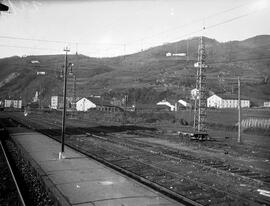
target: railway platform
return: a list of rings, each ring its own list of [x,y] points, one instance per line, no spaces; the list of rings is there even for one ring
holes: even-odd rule
[[[65,147],[64,159],[58,159],[59,152],[61,148],[60,143],[40,133],[21,127],[11,127],[7,129],[12,139],[27,155],[31,159],[31,163],[37,170],[39,174],[45,182],[46,187],[55,195],[59,202],[63,205],[90,206],[170,206],[183,205],[166,196],[102,164],[66,146]]]

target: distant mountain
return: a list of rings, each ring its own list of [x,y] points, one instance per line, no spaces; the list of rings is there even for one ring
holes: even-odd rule
[[[104,95],[106,97],[122,97],[124,94],[129,96],[129,103],[135,102],[146,104],[155,102],[165,98],[169,99],[188,98],[190,91],[195,85],[195,78],[196,70],[193,65],[197,61],[199,37],[194,38],[173,43],[166,44],[148,49],[144,51],[129,55],[110,58],[93,58],[82,55],[68,55],[69,62],[74,63],[73,72],[76,76],[76,96],[88,96],[92,94]],[[208,68],[207,69],[208,86],[209,90],[220,93],[237,92],[234,78],[238,76],[242,77],[242,92],[244,97],[251,99],[254,104],[259,104],[270,97],[269,83],[270,67],[270,35],[263,35],[250,38],[243,41],[232,41],[222,43],[210,38],[204,37],[204,41],[206,46]],[[25,103],[31,101],[36,91],[39,91],[43,104],[48,105],[50,95],[62,94],[62,81],[61,72],[63,68],[64,60],[64,55],[45,55],[41,56],[13,57],[0,59],[0,80],[1,84],[0,97],[2,98],[12,97],[17,98],[21,97]],[[73,93],[73,76],[69,75],[68,86],[68,91],[70,95]],[[46,75],[37,75],[37,71],[45,71]],[[180,57],[174,55],[182,53]],[[186,56],[182,55],[186,52]]]

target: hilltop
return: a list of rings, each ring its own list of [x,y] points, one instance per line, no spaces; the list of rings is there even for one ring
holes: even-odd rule
[[[129,102],[135,101],[143,104],[155,102],[165,98],[170,99],[183,98],[187,98],[191,89],[195,87],[195,80],[194,76],[197,70],[193,66],[196,61],[199,41],[199,36],[194,38],[173,43],[170,43],[155,47],[134,54],[110,58],[93,58],[79,54],[80,55],[69,55],[69,62],[74,63],[73,72],[76,76],[77,82],[77,96],[88,96],[91,94],[102,95],[109,97],[115,96],[120,97],[127,93],[129,97]],[[239,76],[243,79],[242,89],[244,97],[251,99],[253,103],[258,104],[269,98],[270,94],[269,88],[270,62],[270,35],[260,35],[241,41],[219,42],[214,39],[204,37],[207,54],[207,63],[209,66],[207,70],[208,86],[210,90],[219,93],[223,93],[238,92],[234,80],[228,80]],[[48,105],[50,96],[62,93],[62,83],[61,72],[64,62],[64,55],[45,55],[41,56],[13,57],[0,59],[0,97],[5,98],[9,96],[16,98],[21,97],[24,102],[30,102],[36,91],[40,91],[43,104]],[[168,53],[187,53],[186,57],[165,56]],[[72,83],[72,76],[70,76],[68,85],[71,93]],[[45,71],[47,75],[37,75],[37,71]],[[39,63],[31,63],[35,61]]]

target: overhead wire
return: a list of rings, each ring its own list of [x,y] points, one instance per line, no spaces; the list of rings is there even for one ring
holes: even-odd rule
[[[38,47],[32,47],[22,46],[14,45],[0,44],[0,47],[4,47],[19,48],[30,49],[41,50],[45,50],[58,51],[59,53],[60,50],[50,48]]]
[[[119,45],[123,46],[125,44],[123,43],[104,43],[88,42],[72,41],[53,40],[44,39],[32,38],[19,37],[13,36],[1,35],[0,38],[3,39],[11,39],[16,40],[33,41],[42,42],[53,43],[70,44],[82,44],[87,45],[85,44],[92,45],[114,45],[119,46]]]
[[[223,10],[219,12],[217,12],[213,14],[211,14],[205,17],[196,19],[184,24],[174,27],[173,27],[161,32],[158,32],[158,33],[143,37],[139,38],[138,37],[138,41],[143,41],[141,40],[147,39],[160,35],[164,34],[170,31],[179,30],[177,29],[183,28],[187,26],[191,26],[189,25],[197,22],[201,22],[203,18],[204,20],[207,19],[223,14],[237,9],[242,8],[247,6],[246,4],[242,4],[228,9]]]
[[[254,12],[249,12],[232,18],[228,19],[225,20],[215,24],[209,25],[211,26],[206,26],[203,28],[196,30],[193,31],[189,33],[185,34],[173,39],[168,40],[170,41],[172,41],[179,40],[181,38],[189,36],[200,32],[205,31],[208,29],[214,28],[224,24],[229,23],[242,18],[250,15],[256,11],[252,11]]]
[[[34,41],[52,43],[64,43],[75,44],[77,48],[79,44],[82,45],[87,45],[85,44],[94,45],[104,45],[119,46],[123,47],[124,53],[126,50],[126,46],[130,44],[124,43],[102,43],[86,42],[82,42],[54,40],[43,39],[29,38],[22,37],[8,36],[2,35],[0,38],[5,39],[21,40],[28,41]],[[205,27],[201,29],[195,30],[191,32],[184,34],[173,39],[167,40],[167,42],[178,40],[184,37],[190,36],[197,33],[220,26],[221,25],[234,21],[247,16],[257,11],[253,11],[228,19],[227,19],[221,22]],[[206,17],[204,18],[209,18],[215,16],[235,10],[239,8],[245,7],[247,5],[240,5],[235,7],[221,11]],[[53,49],[47,48],[31,47],[19,46],[9,45],[5,45],[1,44],[0,46],[5,47],[24,48],[28,49],[47,50],[55,50]],[[174,28],[175,29],[182,27],[183,25],[179,26]],[[200,20],[194,20],[194,22],[198,21]],[[56,50],[54,51],[60,51],[58,50],[54,49]],[[144,39],[146,38],[142,38],[140,39]]]

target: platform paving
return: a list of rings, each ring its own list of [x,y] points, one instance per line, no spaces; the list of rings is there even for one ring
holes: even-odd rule
[[[65,147],[65,159],[58,160],[58,155],[60,148],[60,143],[42,134],[23,128],[9,128],[10,135],[15,142],[22,147],[42,170],[44,175],[48,177],[53,184],[52,184],[68,203],[69,205],[84,206],[167,206],[183,205],[179,203],[126,176],[94,160],[89,158],[82,154],[77,152],[69,147]]]

